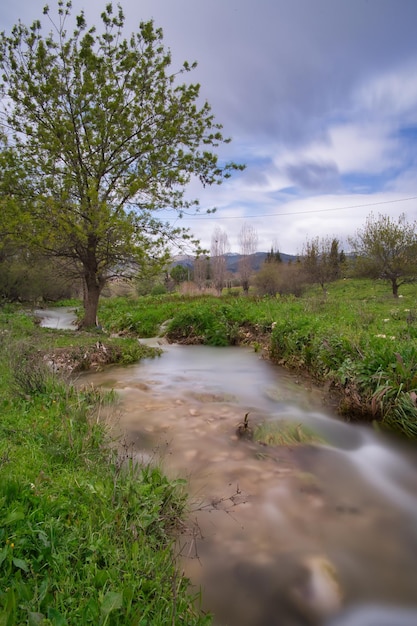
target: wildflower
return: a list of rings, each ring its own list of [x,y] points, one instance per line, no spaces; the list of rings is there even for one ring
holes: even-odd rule
[[[388,322],[391,320],[389,318],[385,318],[384,320],[383,318],[383,322]]]
[[[390,338],[391,340],[395,340],[397,338],[395,336],[391,336]]]
[[[406,308],[405,307],[404,312],[410,312],[410,309]]]
[[[276,327],[277,323],[275,320],[271,325],[271,328],[274,329]]]
[[[386,338],[386,335],[384,334],[378,334],[376,335],[375,336],[375,337],[380,338]]]

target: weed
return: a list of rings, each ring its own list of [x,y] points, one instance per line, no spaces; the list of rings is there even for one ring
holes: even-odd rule
[[[324,440],[315,433],[309,428],[303,424],[283,420],[277,421],[265,422],[255,428],[254,435],[254,440],[265,445],[278,446],[285,446],[306,445],[324,443]]]

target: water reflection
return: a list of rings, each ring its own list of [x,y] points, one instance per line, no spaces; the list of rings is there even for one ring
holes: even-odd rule
[[[117,389],[121,397],[117,419],[111,416],[115,431],[140,459],[158,456],[168,474],[187,478],[192,503],[187,530],[179,539],[183,568],[196,587],[202,587],[204,608],[215,613],[215,624],[234,626],[297,626],[329,623],[360,626],[365,623],[363,615],[377,615],[381,606],[389,606],[401,620],[400,608],[417,610],[417,485],[416,454],[409,447],[405,455],[399,444],[361,427],[343,423],[333,414],[321,392],[262,360],[249,349],[190,346],[169,346],[161,357],[126,368],[112,368],[104,372],[86,375],[80,380]],[[284,448],[269,447],[238,439],[235,429],[247,411],[253,425],[281,418],[308,425],[326,439],[327,445]],[[363,605],[374,605],[373,609],[357,609],[355,613],[342,613]]]

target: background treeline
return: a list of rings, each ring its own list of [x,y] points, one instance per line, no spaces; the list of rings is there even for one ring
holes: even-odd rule
[[[240,233],[241,250],[239,254],[231,254],[226,232],[216,228],[213,234],[210,253],[193,256],[172,257],[162,266],[143,263],[141,271],[134,274],[126,271],[126,264],[114,267],[112,275],[103,290],[102,295],[158,295],[174,291],[212,293],[222,294],[225,289],[235,295],[251,293],[258,296],[301,296],[310,285],[319,285],[325,294],[329,284],[341,278],[352,277],[365,277],[386,282],[394,297],[398,297],[401,285],[415,282],[417,275],[417,235],[416,224],[408,223],[403,214],[397,221],[386,215],[375,217],[371,213],[362,229],[349,239],[350,251],[346,255],[337,237],[315,237],[306,241],[301,253],[296,256],[281,253],[277,247],[272,246],[269,252],[257,252],[257,232],[245,224]],[[27,249],[16,240],[0,247],[0,292],[3,301],[53,301],[72,297],[83,298],[83,282],[72,262],[48,258]]]

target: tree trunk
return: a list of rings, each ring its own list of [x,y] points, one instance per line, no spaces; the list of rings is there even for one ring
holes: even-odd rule
[[[101,288],[100,281],[96,275],[85,274],[85,280],[84,316],[79,325],[80,328],[87,328],[97,326],[97,315],[99,299]]]
[[[398,286],[397,281],[396,279],[392,279],[392,290],[393,296],[394,298],[398,298]]]

